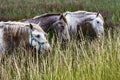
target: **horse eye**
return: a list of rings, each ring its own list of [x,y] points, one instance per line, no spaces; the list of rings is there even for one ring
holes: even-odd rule
[[[64,28],[64,26],[60,26],[62,27],[63,30]]]
[[[101,22],[97,21],[98,24]]]
[[[37,38],[40,38],[40,35],[36,35]]]

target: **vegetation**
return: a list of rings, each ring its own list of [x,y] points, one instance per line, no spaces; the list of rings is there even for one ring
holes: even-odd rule
[[[0,0],[0,19],[1,21],[14,20],[18,20],[26,18],[30,18],[41,14],[50,12],[55,13],[63,12],[68,10],[70,11],[81,10],[94,11],[98,11],[104,16],[105,20],[105,26],[106,32],[104,36],[98,39],[91,41],[89,39],[85,39],[80,42],[79,40],[74,40],[67,44],[66,47],[67,48],[61,47],[61,43],[59,41],[54,44],[54,36],[51,41],[51,45],[52,49],[50,53],[42,54],[41,55],[36,53],[32,51],[27,51],[21,47],[11,55],[5,54],[4,58],[0,64],[0,80],[119,80],[120,78],[120,38],[119,33],[120,35],[120,28],[119,30],[120,25],[119,21],[120,15],[120,0],[67,0]]]

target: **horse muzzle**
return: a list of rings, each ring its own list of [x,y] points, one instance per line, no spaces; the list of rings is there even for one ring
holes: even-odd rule
[[[105,34],[103,33],[99,34],[96,36],[99,38]]]
[[[50,52],[51,50],[50,44],[48,43],[44,43],[44,44],[40,46],[39,50],[41,53]]]

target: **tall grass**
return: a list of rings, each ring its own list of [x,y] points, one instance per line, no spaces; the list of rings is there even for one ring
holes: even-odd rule
[[[119,45],[120,39],[119,35],[120,33],[114,32],[115,33],[112,37],[108,31],[108,37],[104,36],[99,39],[95,39],[94,41],[90,42],[87,40],[83,41],[80,43],[77,41],[76,40],[71,42],[72,43],[68,43],[66,49],[63,49],[60,45],[60,43],[55,44],[51,43],[55,46],[53,47],[51,52],[47,54],[37,55],[37,53],[29,51],[27,51],[23,49],[19,49],[19,51],[15,52],[11,55],[5,57],[0,66],[1,74],[0,78],[2,79],[0,80],[119,80],[120,78],[120,64],[120,43]]]
[[[119,80],[120,78],[120,35],[119,37],[120,32],[119,28],[120,26],[119,24],[115,26],[114,25],[114,24],[119,23],[120,11],[119,6],[120,8],[120,0],[74,0],[76,1],[70,0],[0,0],[0,20],[17,20],[25,18],[29,18],[38,15],[48,12],[63,12],[67,10],[68,10],[72,11],[77,10],[100,11],[104,17],[107,17],[106,22],[108,27],[118,27],[117,30],[106,30],[106,32],[104,36],[98,39],[96,39],[92,41],[88,39],[84,39],[84,40],[80,42],[80,40],[74,40],[69,43],[65,46],[61,46],[61,43],[59,41],[55,43],[54,36],[51,40],[51,45],[52,49],[50,53],[42,54],[35,53],[35,52],[30,50],[28,51],[22,48],[19,48],[16,52],[15,50],[11,56],[7,54],[3,56],[4,58],[0,64],[0,80]]]

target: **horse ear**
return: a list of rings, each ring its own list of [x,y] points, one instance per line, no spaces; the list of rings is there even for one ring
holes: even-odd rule
[[[30,29],[33,29],[33,25],[31,23],[30,25]]]
[[[98,17],[100,13],[98,12],[96,16],[97,17]]]
[[[66,24],[67,22],[67,21],[64,15],[62,14],[61,13],[59,20],[63,20]]]

